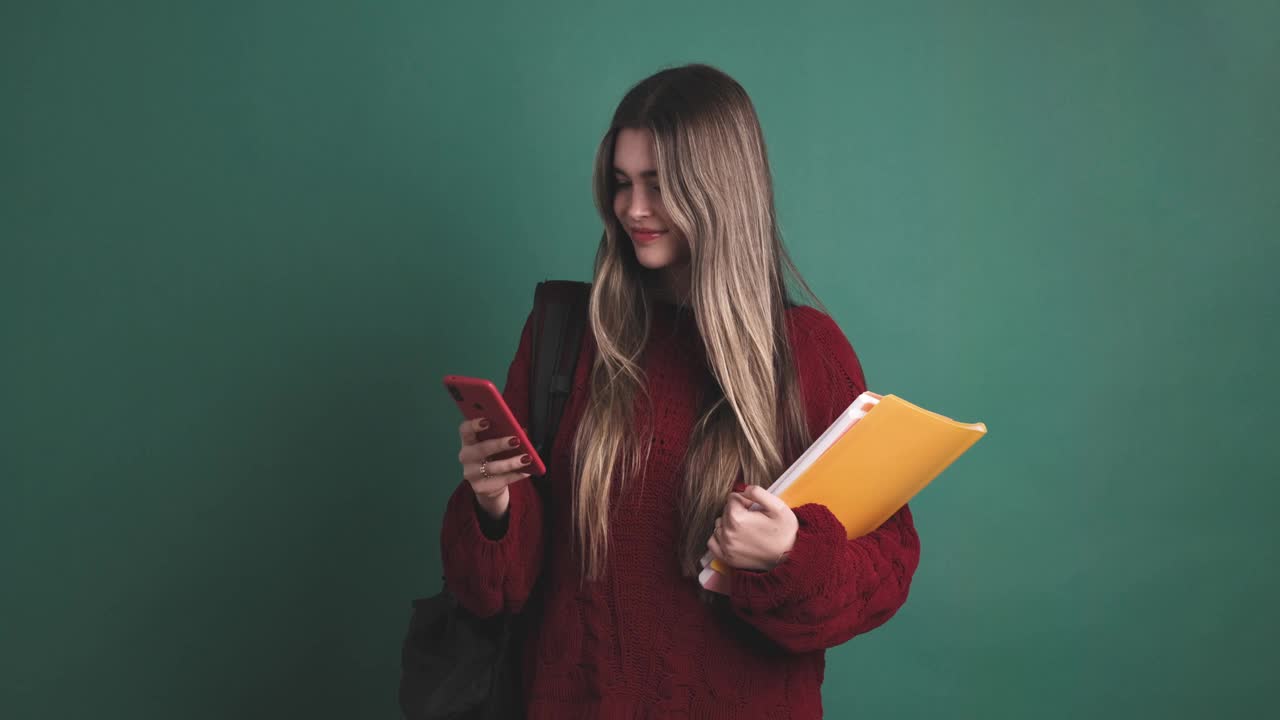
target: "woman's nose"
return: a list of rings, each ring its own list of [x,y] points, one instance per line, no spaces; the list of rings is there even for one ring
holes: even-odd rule
[[[644,190],[636,190],[631,193],[629,201],[628,214],[634,219],[645,217],[651,214],[650,205]]]

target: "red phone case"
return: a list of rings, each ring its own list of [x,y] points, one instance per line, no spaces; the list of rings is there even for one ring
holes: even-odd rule
[[[495,385],[486,379],[455,375],[446,375],[442,381],[464,417],[468,419],[487,418],[491,426],[486,430],[477,432],[478,440],[488,440],[515,435],[520,441],[520,446],[491,456],[492,461],[526,454],[530,455],[532,462],[522,470],[538,476],[546,474],[546,467],[531,443],[524,429],[517,420]]]

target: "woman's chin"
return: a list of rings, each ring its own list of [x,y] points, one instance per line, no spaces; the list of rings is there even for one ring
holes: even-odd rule
[[[635,254],[640,265],[650,270],[660,270],[671,266],[675,259],[676,254],[669,248],[647,247],[636,245]]]
[[[639,264],[644,268],[651,271],[657,271],[662,270],[669,266],[671,263],[663,262],[646,261],[644,258],[639,258]]]

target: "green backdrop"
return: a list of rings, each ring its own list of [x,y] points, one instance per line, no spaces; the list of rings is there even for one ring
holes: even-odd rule
[[[1246,717],[1276,704],[1278,570],[1277,316],[1280,312],[1280,10],[1273,2],[512,3],[326,2],[12,2],[0,9],[0,709],[4,718],[394,718],[399,646],[410,599],[439,588],[439,514],[457,479],[455,412],[438,383],[447,371],[503,378],[537,279],[587,279],[600,226],[590,202],[590,160],[614,106],[629,85],[665,65],[704,60],[732,73],[754,97],[769,143],[782,227],[798,264],[861,354],[871,386],[965,420],[985,420],[992,432],[914,502],[924,553],[907,606],[886,626],[830,652],[824,696],[829,716],[915,718]]]

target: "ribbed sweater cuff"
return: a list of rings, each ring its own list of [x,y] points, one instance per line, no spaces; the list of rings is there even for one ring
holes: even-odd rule
[[[460,534],[457,540],[463,543],[473,542],[488,546],[494,551],[501,552],[515,540],[519,539],[523,531],[526,519],[533,508],[533,504],[540,501],[532,483],[527,479],[508,485],[510,496],[508,511],[501,519],[493,519],[481,508],[474,492],[469,485],[459,491],[466,496],[470,512],[466,514],[466,520],[459,529]]]
[[[790,604],[794,604],[820,593],[832,577],[838,550],[847,540],[845,528],[826,506],[819,504],[808,504],[792,509],[800,522],[794,546],[781,563],[767,571],[733,570],[730,598],[735,606],[759,613],[771,611]]]
[[[523,575],[521,547],[532,547],[537,540],[538,523],[528,521],[540,500],[532,483],[523,479],[508,487],[511,494],[509,509],[504,520],[480,519],[484,512],[477,503],[474,491],[464,481],[451,498],[442,533],[442,549],[447,581],[456,594],[470,601],[465,603],[471,611],[485,617],[503,610],[504,592],[512,574]],[[485,524],[492,531],[495,525],[506,525],[501,534],[486,535]]]

